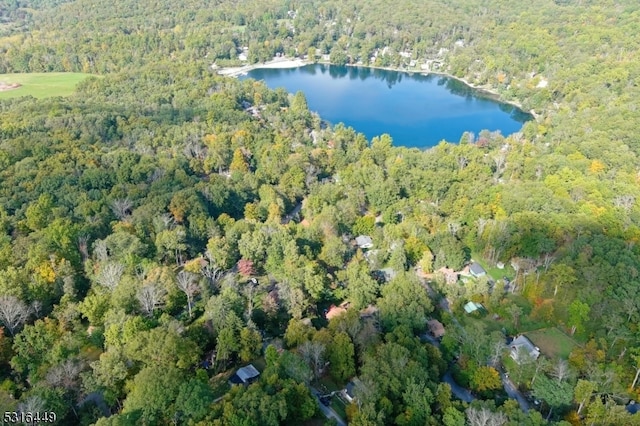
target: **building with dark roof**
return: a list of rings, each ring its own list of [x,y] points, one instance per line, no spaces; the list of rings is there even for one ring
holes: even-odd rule
[[[477,262],[473,262],[470,266],[469,271],[472,276],[478,278],[486,275],[487,273],[483,267],[478,263]]]

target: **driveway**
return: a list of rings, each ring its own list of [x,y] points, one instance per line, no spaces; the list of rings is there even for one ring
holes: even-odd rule
[[[315,388],[310,386],[309,388],[313,394],[317,402],[320,409],[327,419],[336,419],[338,426],[347,426],[347,423],[330,407],[328,407],[321,403],[319,399],[320,392]]]
[[[452,376],[451,371],[448,370],[443,377],[442,381],[449,384],[451,388],[453,394],[459,399],[468,403],[469,403],[475,399],[469,390],[464,388],[456,383]]]
[[[529,411],[530,407],[528,402],[522,394],[517,388],[505,374],[504,372],[500,371],[500,374],[504,389],[510,398],[515,399],[519,404],[522,410],[526,413]]]

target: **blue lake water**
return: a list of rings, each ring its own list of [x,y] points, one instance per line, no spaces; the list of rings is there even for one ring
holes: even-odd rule
[[[391,135],[396,146],[426,148],[436,145],[441,141],[458,142],[465,131],[474,132],[477,136],[482,130],[499,131],[505,136],[520,131],[524,122],[530,120],[531,116],[512,106],[489,98],[457,80],[437,75],[426,75],[357,67],[346,67],[317,64],[287,69],[254,69],[241,78],[252,78],[264,81],[271,88],[283,87],[290,93],[301,91],[305,94],[310,110],[317,112],[321,118],[333,124],[341,122],[366,135],[367,139],[386,133]]]

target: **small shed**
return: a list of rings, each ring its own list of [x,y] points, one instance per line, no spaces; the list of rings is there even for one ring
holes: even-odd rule
[[[362,384],[358,378],[353,378],[346,386],[341,392],[342,397],[349,403],[353,402],[356,397],[355,393],[354,392],[357,385]]]
[[[436,319],[432,319],[427,322],[428,326],[430,332],[434,337],[439,338],[445,335],[445,329],[443,324],[437,320]]]
[[[242,384],[246,385],[252,383],[259,377],[260,373],[252,364],[248,365],[237,370],[237,372],[228,380],[232,384]]]
[[[464,305],[464,309],[466,313],[472,313],[478,310],[483,308],[482,304],[478,303],[475,303],[471,301]]]
[[[475,262],[473,262],[470,266],[469,270],[471,275],[474,277],[478,278],[486,275],[486,271],[485,270],[479,263]]]

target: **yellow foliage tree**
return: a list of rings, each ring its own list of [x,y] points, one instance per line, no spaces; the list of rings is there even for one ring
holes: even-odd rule
[[[599,174],[605,170],[605,165],[599,160],[593,160],[590,165],[588,171],[592,174]]]

